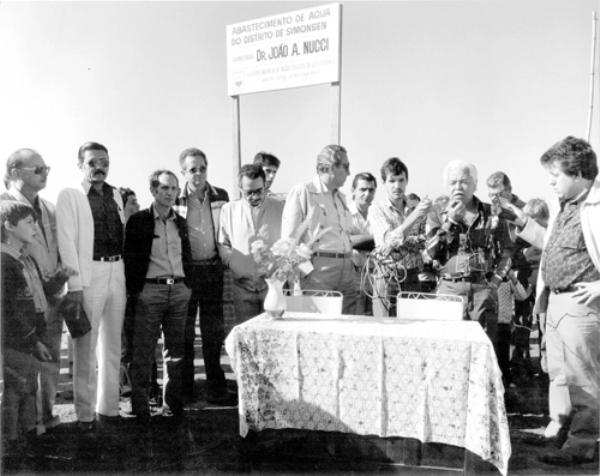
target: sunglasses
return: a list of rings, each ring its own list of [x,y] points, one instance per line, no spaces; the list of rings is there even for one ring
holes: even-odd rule
[[[48,166],[37,166],[35,167],[23,167],[19,168],[22,170],[26,170],[33,171],[35,175],[40,175],[44,173],[49,173],[49,172],[51,168]]]
[[[193,174],[200,173],[204,173],[207,171],[207,167],[206,166],[203,166],[199,167],[193,167],[187,170],[188,173]]]

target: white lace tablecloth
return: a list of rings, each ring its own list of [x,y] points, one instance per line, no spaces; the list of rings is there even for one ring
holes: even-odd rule
[[[464,447],[497,467],[505,475],[511,451],[509,431],[503,397],[504,389],[492,344],[478,323],[467,321],[413,321],[355,316],[335,316],[291,312],[283,320],[271,321],[264,314],[233,328],[225,343],[238,382],[240,425],[240,433],[243,437],[251,430],[291,428],[343,432],[384,437],[404,437]]]

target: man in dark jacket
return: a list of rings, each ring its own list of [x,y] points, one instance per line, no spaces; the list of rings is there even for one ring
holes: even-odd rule
[[[177,200],[175,210],[184,217],[189,235],[193,262],[191,281],[192,296],[189,303],[184,342],[183,383],[183,393],[185,400],[193,401],[194,373],[194,347],[196,320],[199,310],[199,315],[203,355],[206,373],[206,401],[215,404],[233,403],[233,396],[227,391],[225,375],[220,365],[220,357],[224,336],[223,295],[224,269],[217,250],[216,239],[221,209],[229,199],[227,192],[220,188],[210,185],[207,180],[207,159],[205,153],[196,148],[187,148],[180,154],[179,162],[185,182],[181,195]]]
[[[164,377],[163,394],[163,416],[183,416],[182,387],[182,370],[184,337],[187,308],[191,293],[188,279],[191,275],[192,262],[190,244],[185,220],[172,209],[179,192],[178,179],[172,171],[158,170],[150,176],[150,190],[154,198],[151,207],[137,213],[130,218],[126,226],[125,249],[125,270],[127,290],[136,302],[134,322],[133,353],[131,376],[132,382],[132,412],[142,421],[149,419],[149,391],[152,356],[162,327],[164,337],[163,352],[163,373]]]

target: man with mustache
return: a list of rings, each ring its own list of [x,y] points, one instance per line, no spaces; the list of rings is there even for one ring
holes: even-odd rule
[[[483,202],[474,195],[477,185],[477,168],[472,164],[457,159],[448,163],[444,170],[444,181],[448,188],[450,201],[446,209],[440,212],[434,211],[429,214],[426,227],[428,239],[427,250],[432,259],[437,260],[440,264],[440,281],[436,293],[463,296],[465,317],[478,321],[485,329],[492,343],[496,344],[497,324],[497,303],[496,290],[492,282],[498,281],[497,275],[508,273],[501,244],[509,241],[505,235],[507,228],[499,225],[492,217],[490,205]]]
[[[95,411],[99,421],[115,421],[119,415],[119,379],[121,348],[121,336],[126,300],[124,266],[122,258],[124,231],[123,203],[118,189],[106,183],[110,163],[107,148],[96,142],[86,142],[78,150],[78,166],[84,178],[78,188],[64,188],[59,194],[56,207],[57,233],[60,256],[65,265],[78,272],[68,280],[68,292],[65,298],[81,304],[91,324],[91,331],[80,337],[73,339],[74,355],[74,401],[79,429],[84,432],[94,430]]]
[[[373,206],[369,212],[369,224],[374,236],[376,246],[381,249],[387,248],[402,253],[401,263],[406,273],[400,286],[394,282],[388,282],[383,278],[378,278],[374,290],[373,308],[375,316],[396,316],[396,296],[400,290],[417,292],[422,291],[418,276],[423,267],[422,251],[424,247],[424,237],[419,237],[419,231],[431,206],[431,201],[426,197],[409,212],[405,191],[408,184],[408,170],[405,164],[397,157],[393,157],[386,160],[381,167],[381,177],[386,193],[386,198]],[[412,239],[413,244],[409,245]]]
[[[263,232],[261,238],[269,247],[281,237],[281,225],[283,206],[281,201],[265,195],[265,173],[259,164],[246,164],[241,167],[238,177],[242,198],[225,204],[222,209],[218,237],[219,254],[223,262],[233,273],[233,297],[237,325],[261,313],[267,289],[265,280],[251,254],[250,244]]]

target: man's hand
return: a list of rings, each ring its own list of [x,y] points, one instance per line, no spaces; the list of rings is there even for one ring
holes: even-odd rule
[[[578,289],[572,294],[578,304],[581,304],[589,306],[596,300],[600,299],[600,279],[599,281],[589,282],[581,282],[574,285]]]
[[[432,207],[432,202],[428,197],[424,197],[418,204],[413,211],[412,214],[419,218],[427,215],[431,209]]]
[[[69,291],[66,296],[65,298],[70,300],[76,303],[81,304],[83,303],[83,292],[84,291],[81,290],[77,291]]]
[[[450,220],[456,223],[461,222],[463,218],[466,211],[466,206],[462,201],[458,200],[454,200],[449,203],[447,208],[448,216]]]
[[[52,356],[46,346],[40,341],[38,341],[35,346],[34,353],[34,354],[40,361],[45,362],[52,361]]]
[[[528,218],[526,214],[520,209],[514,205],[507,201],[502,202],[502,208],[509,211],[509,213],[515,216],[513,219],[507,219],[508,215],[501,214],[501,217],[520,228],[522,228],[526,225]]]

